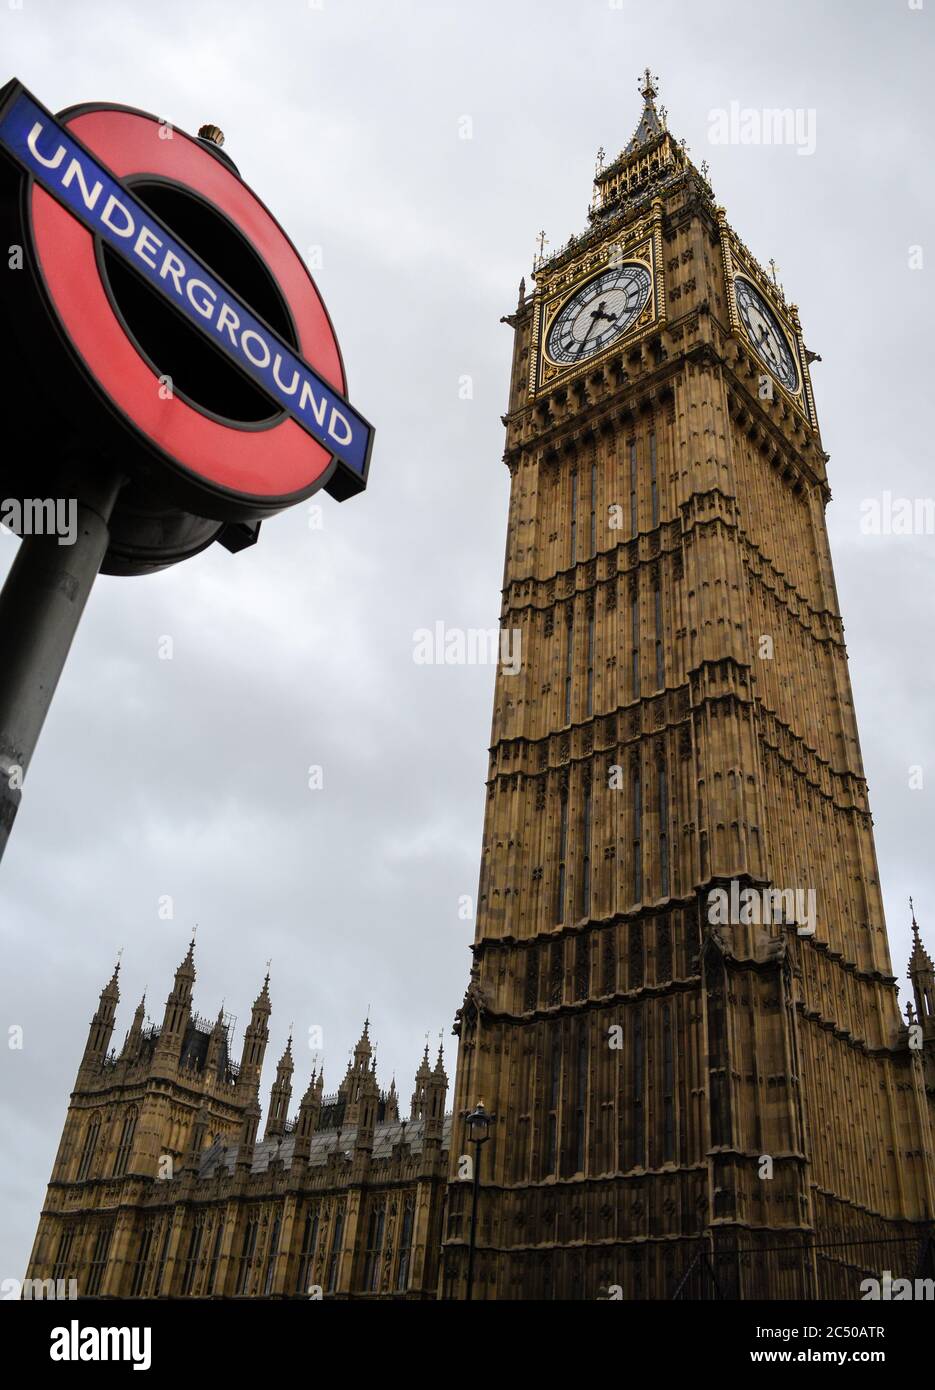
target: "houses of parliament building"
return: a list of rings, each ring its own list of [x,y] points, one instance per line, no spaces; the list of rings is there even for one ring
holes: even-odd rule
[[[160,1025],[147,1025],[140,1005],[120,1051],[111,1050],[118,976],[103,989],[77,1076],[28,1271],[31,1278],[75,1278],[84,1296],[463,1299],[473,1212],[465,1117],[480,1100],[495,1118],[480,1160],[473,1298],[855,1298],[866,1276],[931,1274],[935,1212],[935,969],[913,918],[911,997],[902,1013],[890,953],[825,516],[830,493],[798,309],[745,246],[656,103],[655,80],[646,72],[639,126],[617,158],[599,160],[586,230],[537,264],[507,321],[515,334],[504,452],[511,482],[501,626],[521,635],[522,670],[497,669],[473,965],[454,1028],[460,1039],[451,1115],[442,1055],[419,1066],[407,1118],[377,1080],[367,1026],[335,1094],[314,1073],[293,1116],[291,1046],[279,1061],[260,1138],[259,1084],[271,1005],[263,984],[236,1064],[229,1020],[194,1013],[192,952],[181,963]]]

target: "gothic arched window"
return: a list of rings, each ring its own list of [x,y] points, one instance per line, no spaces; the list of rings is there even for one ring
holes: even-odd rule
[[[409,1272],[414,1219],[413,1203],[411,1198],[407,1198],[404,1206],[399,1245],[399,1257],[396,1284],[397,1291],[405,1291],[409,1284]]]
[[[385,1218],[385,1209],[381,1203],[371,1209],[368,1222],[362,1288],[364,1292],[378,1292]]]
[[[281,1223],[280,1214],[277,1210],[274,1220],[268,1248],[263,1294],[267,1297],[271,1292],[275,1271],[275,1267],[278,1254]]]
[[[236,1290],[237,1294],[242,1295],[247,1292],[247,1288],[256,1246],[258,1230],[258,1213],[252,1212],[247,1221],[244,1231],[240,1259],[240,1265]]]
[[[295,1292],[301,1294],[308,1294],[315,1248],[317,1243],[319,1220],[317,1206],[314,1211],[310,1209],[306,1216],[304,1227]]]
[[[83,1181],[91,1175],[91,1170],[99,1138],[101,1125],[101,1116],[99,1112],[92,1116],[88,1127],[76,1177],[77,1181]]]
[[[184,1263],[181,1290],[182,1296],[188,1296],[192,1291],[203,1234],[204,1222],[203,1214],[198,1214],[191,1229]]]
[[[137,1113],[135,1108],[131,1108],[126,1114],[114,1163],[113,1176],[121,1176],[125,1173],[129,1159],[137,1121]]]
[[[588,917],[591,907],[591,850],[592,828],[592,785],[590,773],[590,766],[586,766],[584,770],[582,830],[581,914],[582,917]]]
[[[333,1292],[336,1288],[339,1275],[343,1239],[344,1219],[344,1210],[342,1209],[336,1215],[332,1239],[331,1252],[328,1269],[327,1292]]]

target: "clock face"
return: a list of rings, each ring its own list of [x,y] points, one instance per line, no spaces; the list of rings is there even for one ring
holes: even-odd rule
[[[747,279],[737,276],[734,283],[738,312],[749,338],[761,359],[779,383],[791,393],[797,392],[799,387],[799,376],[795,361],[787,339],[776,317],[761,295]]]
[[[552,361],[558,364],[570,364],[587,360],[606,348],[630,328],[647,305],[653,284],[646,266],[632,262],[605,271],[582,286],[566,301],[552,324],[547,341],[547,352]]]

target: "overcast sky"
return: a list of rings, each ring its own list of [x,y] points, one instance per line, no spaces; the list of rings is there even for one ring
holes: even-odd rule
[[[260,545],[235,557],[217,547],[158,577],[98,580],[40,743],[0,878],[3,948],[2,1023],[25,1030],[22,1050],[0,1049],[0,1278],[23,1273],[91,1014],[119,947],[124,947],[117,1043],[144,988],[155,1020],[197,922],[195,1008],[212,1017],[223,999],[242,1029],[271,956],[271,1063],[295,1021],[298,1096],[312,1064],[308,1028],[323,1027],[326,1088],[336,1087],[369,1006],[383,1085],[394,1071],[406,1105],[426,1033],[447,1035],[467,981],[472,924],[458,918],[459,897],[476,893],[493,678],[491,668],[415,665],[412,633],[421,626],[490,627],[497,622],[509,478],[501,461],[511,334],[498,318],[513,308],[541,226],[556,247],[584,227],[598,145],[612,157],[628,141],[641,110],[636,78],[647,62],[658,75],[671,129],[709,162],[717,199],[761,263],[773,256],[820,363],[812,371],[834,499],[828,514],[896,970],[905,979],[909,892],[935,951],[933,536],[863,536],[860,505],[886,490],[912,499],[932,494],[933,13],[898,0],[755,3],[505,0],[349,0],[131,4],[0,0],[0,81],[16,75],[52,110],[94,99],[134,105],[192,132],[206,120],[222,126],[232,158],[302,251],[323,248],[318,280],[343,347],[351,399],[377,426],[368,493],[340,506],[323,496],[324,528],[311,531],[304,505],[264,525]],[[712,144],[710,111],[740,107],[814,110],[815,149]],[[0,576],[19,543],[0,533]],[[308,790],[309,765],[323,766],[324,788]],[[173,897],[174,920],[159,919],[161,896]],[[174,638],[174,660],[157,657],[164,635]],[[911,766],[922,765],[924,787],[910,790]],[[463,375],[473,378],[473,399],[459,398]],[[917,245],[925,268],[909,269]]]

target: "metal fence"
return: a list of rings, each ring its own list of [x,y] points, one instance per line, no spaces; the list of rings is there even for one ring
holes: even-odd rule
[[[935,1297],[935,1232],[926,1230],[912,1236],[818,1241],[805,1237],[796,1242],[744,1244],[731,1242],[700,1241],[669,1297],[674,1300],[798,1299],[857,1300],[873,1295],[869,1280],[877,1281],[879,1297]],[[902,1285],[894,1286],[896,1280],[909,1280],[914,1287],[911,1296]],[[916,1287],[916,1280],[931,1282]]]

